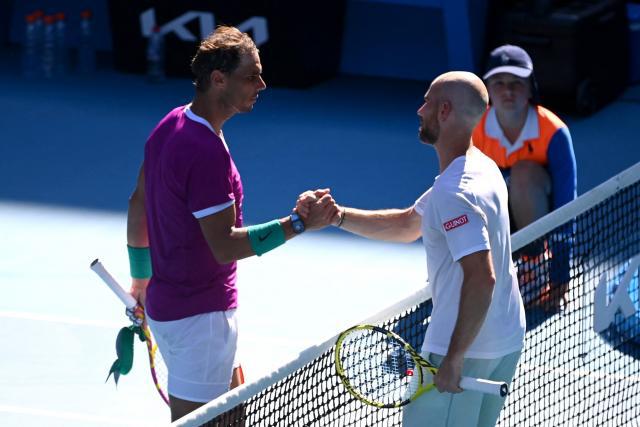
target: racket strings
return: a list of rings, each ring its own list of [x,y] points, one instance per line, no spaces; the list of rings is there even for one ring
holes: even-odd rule
[[[392,405],[408,399],[417,388],[417,378],[413,378],[417,373],[414,361],[406,351],[401,343],[383,333],[369,329],[360,329],[352,332],[343,343],[342,360],[343,369],[351,386],[368,400],[386,405]]]

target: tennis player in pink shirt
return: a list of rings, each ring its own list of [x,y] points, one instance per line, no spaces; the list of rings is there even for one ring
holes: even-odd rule
[[[305,231],[326,227],[338,215],[338,209],[327,191],[303,221],[296,213],[262,224],[244,227],[242,219],[243,189],[241,179],[222,132],[223,124],[234,115],[251,111],[265,85],[258,50],[249,36],[232,27],[221,26],[202,42],[191,64],[195,87],[195,96],[190,104],[176,108],[164,117],[152,132],[145,146],[144,160],[129,204],[127,236],[132,278],[132,294],[145,307],[146,317],[168,368],[168,389],[172,420],[176,420],[242,382],[242,374],[236,359],[237,327],[235,312],[238,303],[236,283],[237,260],[266,253]]]

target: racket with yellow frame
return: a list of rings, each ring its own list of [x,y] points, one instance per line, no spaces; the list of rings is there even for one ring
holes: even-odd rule
[[[108,286],[127,308],[127,312],[134,314],[134,324],[127,328],[123,328],[118,335],[116,346],[118,358],[111,370],[114,374],[117,382],[117,378],[121,373],[126,374],[130,370],[133,359],[133,335],[137,334],[141,340],[145,341],[149,360],[151,377],[160,396],[168,406],[169,402],[167,391],[168,371],[165,363],[148,326],[144,319],[144,310],[130,294],[126,292],[105,268],[97,258],[92,262],[90,267]]]
[[[425,392],[435,389],[435,385],[430,380],[437,372],[437,368],[422,357],[405,341],[398,335],[381,327],[370,325],[357,325],[340,334],[335,344],[335,365],[337,373],[346,389],[356,398],[366,404],[381,408],[397,408],[412,402]],[[460,387],[465,390],[472,390],[504,397],[509,392],[507,383],[469,377],[461,377]]]

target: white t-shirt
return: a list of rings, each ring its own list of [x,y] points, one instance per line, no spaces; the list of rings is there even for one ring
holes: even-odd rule
[[[422,217],[422,237],[426,252],[428,275],[432,291],[433,309],[422,350],[446,356],[458,313],[463,272],[458,262],[462,257],[483,250],[490,250],[496,279],[491,305],[479,333],[465,355],[469,358],[498,358],[522,348],[525,330],[525,316],[515,268],[512,262],[508,210],[507,187],[495,162],[473,147],[468,155],[456,158],[435,180],[434,185],[415,202],[415,209]]]

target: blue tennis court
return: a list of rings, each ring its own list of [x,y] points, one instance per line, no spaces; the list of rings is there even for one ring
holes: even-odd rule
[[[103,382],[115,357],[114,339],[119,328],[126,325],[122,305],[87,267],[97,256],[123,284],[128,278],[125,238],[127,201],[141,160],[144,141],[157,120],[175,105],[189,101],[192,89],[189,80],[170,80],[161,85],[150,85],[142,77],[102,71],[92,77],[30,82],[20,78],[11,61],[1,61],[0,76],[0,284],[0,331],[3,348],[0,357],[0,421],[3,426],[71,426],[156,425],[168,421],[168,412],[149,381],[143,344],[138,345],[134,370],[117,385]],[[438,170],[434,151],[418,143],[416,114],[427,84],[368,78],[342,77],[307,90],[266,89],[252,114],[232,118],[224,130],[246,188],[245,218],[252,224],[288,214],[299,192],[316,187],[331,187],[337,201],[351,206],[373,208],[408,206],[429,186]],[[304,236],[263,257],[239,263],[241,355],[248,381],[268,373],[310,345],[316,344],[425,285],[426,271],[421,245],[387,245],[328,231]],[[632,87],[616,102],[588,118],[566,117],[574,138],[580,194],[639,161],[640,87]]]
[[[128,425],[157,425],[168,420],[168,412],[149,379],[145,345],[137,342],[135,364],[131,374],[121,377],[117,390],[111,380],[103,384],[115,356],[115,337],[119,328],[127,325],[122,305],[101,281],[87,268],[96,255],[124,285],[128,277],[127,257],[121,250],[126,223],[124,214],[23,204],[1,203],[0,208],[3,240],[11,250],[6,251],[1,273],[4,296],[0,305],[0,332],[5,345],[0,366],[0,376],[5,386],[0,393],[0,418],[5,426],[44,425],[77,426]],[[264,375],[293,358],[304,348],[323,341],[339,330],[385,307],[390,300],[419,288],[425,276],[420,245],[394,246],[383,244],[365,244],[341,237],[309,234],[258,260],[248,260],[241,263],[240,296],[241,358],[248,380]]]

